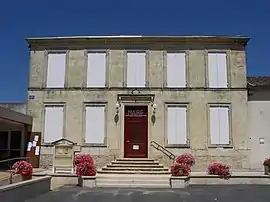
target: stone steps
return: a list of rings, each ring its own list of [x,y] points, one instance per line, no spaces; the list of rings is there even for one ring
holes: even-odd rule
[[[104,167],[100,170],[99,169],[98,173],[102,174],[151,174],[149,175],[158,174],[169,174],[169,170],[162,165],[159,164],[159,162],[152,159],[138,158],[119,158]]]
[[[141,168],[161,168],[165,167],[161,164],[155,165],[157,164],[145,164],[147,165],[143,164],[108,164],[107,167],[113,167],[111,168],[118,167],[116,168],[120,167],[121,169],[121,167],[138,168],[138,167]]]
[[[170,172],[168,171],[141,171],[137,170],[139,171],[135,171],[123,170],[124,171],[116,170],[99,170],[98,173],[103,174],[142,174],[155,175],[166,174],[170,174]]]
[[[113,187],[142,188],[170,188],[170,174],[169,170],[159,163],[159,162],[152,159],[139,158],[133,159],[135,158],[120,158],[122,159],[117,159],[104,167],[100,170],[98,170],[98,176],[96,180],[97,187]]]
[[[109,176],[105,174],[104,175],[100,174],[98,178],[96,180],[96,186],[99,187],[111,187],[132,188],[170,188],[170,182],[169,184],[170,175],[134,175],[116,174],[118,175],[113,174],[109,175]]]
[[[128,164],[139,165],[159,165],[159,162],[157,161],[148,162],[146,161],[113,161],[110,163],[114,165],[117,164],[124,165]]]
[[[103,167],[102,170],[107,171],[109,170],[114,171],[118,171],[116,170],[121,171],[168,171],[168,168],[161,167],[155,168],[149,167],[151,168],[147,167]]]

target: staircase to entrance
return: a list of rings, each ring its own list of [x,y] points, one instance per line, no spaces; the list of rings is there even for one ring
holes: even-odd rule
[[[157,161],[152,159],[144,158],[119,158],[103,167],[102,169],[98,171],[98,176],[96,182],[97,187],[135,187],[140,188],[138,187],[153,188],[170,188],[170,174],[169,169],[165,167]]]

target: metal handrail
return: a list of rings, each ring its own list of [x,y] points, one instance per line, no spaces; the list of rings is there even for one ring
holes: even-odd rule
[[[8,166],[9,170],[8,170],[10,173],[9,179],[9,183],[12,184],[12,175],[13,177],[12,168],[12,162],[20,160],[24,160],[29,161],[30,157],[15,157],[17,158],[13,158],[2,160],[0,161],[0,165],[1,163],[5,163],[8,162]]]
[[[163,153],[172,160],[175,160],[176,156],[168,150],[162,146],[158,143],[154,141],[151,141],[151,146],[152,146],[156,149],[162,152]]]

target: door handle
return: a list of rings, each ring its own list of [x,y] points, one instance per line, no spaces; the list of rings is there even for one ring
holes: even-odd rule
[[[129,143],[131,141],[127,140],[126,143]]]

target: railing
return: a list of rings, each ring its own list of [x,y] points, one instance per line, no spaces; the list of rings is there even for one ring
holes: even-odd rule
[[[156,142],[155,141],[151,141],[151,146],[152,146],[156,149],[160,151],[172,160],[175,160],[176,156],[168,150]]]
[[[9,171],[9,183],[12,184],[13,179],[12,166],[14,163],[20,160],[24,160],[29,162],[30,157],[15,157],[17,158],[13,158],[2,160],[0,162],[0,166],[5,163],[7,164],[7,166],[8,170],[5,169],[5,171]]]

